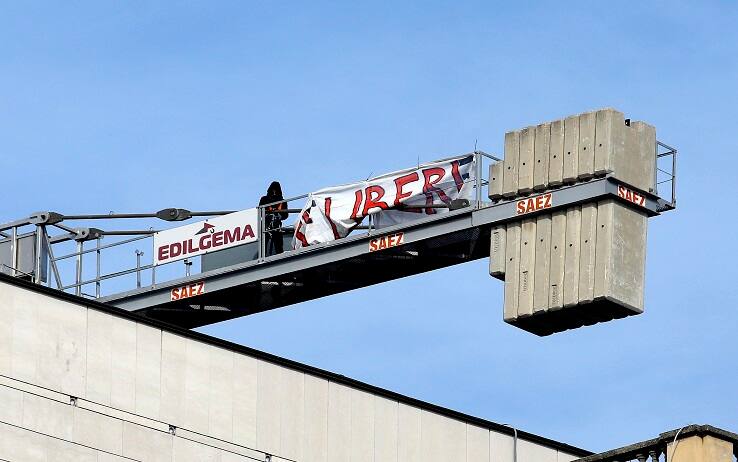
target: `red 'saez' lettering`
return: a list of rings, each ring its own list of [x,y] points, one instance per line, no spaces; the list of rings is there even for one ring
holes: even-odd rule
[[[516,213],[518,214],[522,214],[526,213],[526,211],[525,200],[521,200],[516,203]]]

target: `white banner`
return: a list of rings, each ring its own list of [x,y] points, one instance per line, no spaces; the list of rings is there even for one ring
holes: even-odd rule
[[[244,244],[257,241],[258,219],[257,209],[254,208],[217,217],[175,228],[161,231],[154,234],[154,265],[166,263]]]
[[[372,214],[375,227],[380,228],[415,220],[427,216],[448,212],[448,208],[433,208],[432,205],[449,205],[453,199],[471,198],[475,168],[474,155],[466,155],[421,165],[417,167],[387,174],[361,182],[324,189],[311,193],[296,222],[293,245],[295,249],[345,237],[368,216]]]

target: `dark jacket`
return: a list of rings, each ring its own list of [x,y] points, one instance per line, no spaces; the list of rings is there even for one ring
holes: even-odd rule
[[[281,227],[281,221],[288,217],[288,212],[278,212],[287,208],[285,202],[281,202],[266,207],[266,218],[269,225],[268,228]],[[261,206],[284,200],[280,183],[274,180],[270,185],[265,196],[262,196],[259,202],[260,207]]]

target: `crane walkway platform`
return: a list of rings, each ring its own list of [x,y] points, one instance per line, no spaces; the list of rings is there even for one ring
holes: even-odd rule
[[[99,298],[103,302],[181,327],[193,328],[277,308],[486,257],[490,256],[490,234],[492,227],[513,220],[566,208],[581,203],[610,198],[640,209],[652,217],[669,208],[666,201],[650,193],[632,190],[611,177],[604,177],[529,196],[496,202],[474,201],[467,207],[408,223],[328,242],[256,260],[223,267],[157,284]]]

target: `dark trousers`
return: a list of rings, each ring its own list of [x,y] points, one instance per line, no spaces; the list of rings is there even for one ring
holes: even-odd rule
[[[266,234],[266,240],[265,244],[267,256],[279,254],[283,252],[283,237],[281,231],[268,231]]]

